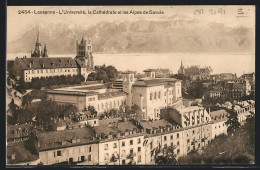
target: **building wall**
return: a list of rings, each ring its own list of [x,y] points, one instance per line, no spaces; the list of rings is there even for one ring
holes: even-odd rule
[[[126,157],[130,154],[130,151],[132,148],[134,157],[133,158],[134,162],[138,165],[144,165],[145,163],[145,148],[143,147],[144,137],[145,136],[137,136],[137,137],[122,139],[123,140],[119,140],[119,144],[120,150],[119,148],[120,156],[120,165],[122,165],[125,159],[125,163],[128,164],[130,161],[131,160]],[[133,144],[131,146],[130,141],[131,140],[133,140]],[[122,145],[123,141],[125,144],[125,146]]]
[[[78,68],[76,67],[74,68],[64,68],[48,69],[38,69],[24,70],[24,81],[27,82],[31,82],[33,77],[34,78],[49,77],[65,75],[64,76],[72,75],[70,76],[77,75],[80,73],[80,72]]]
[[[79,111],[84,110],[86,106],[86,96],[70,95],[63,94],[59,94],[47,93],[47,99],[52,100],[56,102],[60,105],[72,104],[73,105],[77,107]]]
[[[228,128],[226,124],[225,125],[226,119],[224,119],[219,121],[214,121],[212,124],[212,137],[210,138],[214,139],[217,135],[218,136],[222,134],[227,134],[227,128]]]
[[[145,164],[145,150],[143,147],[144,136],[138,136],[134,137],[131,137],[123,139],[110,141],[103,141],[99,143],[99,165],[120,165],[124,164],[124,160],[126,165],[127,164],[131,161],[128,157],[132,148],[133,152],[133,156],[134,155],[133,159],[136,163],[137,164]],[[117,158],[116,162],[111,162],[111,160],[112,154],[117,155],[118,155],[118,160]],[[133,144],[129,144],[132,139]],[[124,147],[122,144],[123,142],[125,145]],[[140,151],[137,151],[139,147]]]
[[[94,106],[97,112],[99,113],[103,113],[104,111],[108,111],[112,109],[119,109],[121,105],[122,106],[125,106],[126,102],[126,98],[127,98],[125,94],[124,96],[120,96],[111,98],[98,100],[94,101],[88,103],[88,105],[90,105]]]
[[[85,161],[82,161],[86,164],[84,165],[92,165],[97,163],[98,161],[98,152],[99,154],[98,148],[98,144],[87,144],[85,145],[68,147],[59,149],[55,149],[46,151],[39,151],[39,157],[43,165],[49,165],[62,162],[69,161],[70,158],[74,159],[73,160],[73,162],[76,162],[81,161],[81,157],[84,156]],[[58,153],[60,150],[61,156],[58,156]],[[91,150],[90,148],[91,146]]]
[[[112,163],[111,161],[112,155],[113,153],[116,157],[119,153],[119,141],[117,140],[112,140],[114,141],[101,142],[98,144],[99,150],[99,165],[117,164],[119,164],[119,160],[117,160],[117,162]]]

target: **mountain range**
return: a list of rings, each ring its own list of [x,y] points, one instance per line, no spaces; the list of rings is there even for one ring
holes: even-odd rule
[[[48,54],[71,54],[75,53],[75,43],[76,39],[80,40],[83,35],[91,40],[93,45],[93,53],[177,53],[249,53],[254,51],[254,32],[253,28],[244,27],[240,26],[236,27],[230,27],[221,23],[209,22],[203,22],[183,16],[176,15],[167,18],[163,18],[160,20],[151,20],[139,19],[135,21],[118,21],[108,22],[104,21],[88,27],[84,27],[73,24],[68,25],[63,23],[46,24],[31,26],[15,40],[7,43],[7,53],[27,53],[34,49],[34,46],[38,29],[40,30],[40,40],[43,48],[44,44],[47,43]]]

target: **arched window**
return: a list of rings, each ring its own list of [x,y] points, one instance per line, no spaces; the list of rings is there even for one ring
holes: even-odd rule
[[[118,101],[118,107],[120,104],[119,99]]]
[[[150,94],[150,100],[152,100],[153,96],[152,91]]]
[[[154,95],[154,99],[156,99],[156,97],[157,93],[155,91]]]
[[[158,99],[160,99],[160,90],[158,93]]]
[[[106,109],[108,109],[108,103],[106,103]]]
[[[104,107],[103,102],[101,106],[101,107],[103,111]]]
[[[114,100],[114,107],[116,107],[116,102]]]
[[[110,106],[111,109],[112,107],[112,103],[111,101],[109,106]]]

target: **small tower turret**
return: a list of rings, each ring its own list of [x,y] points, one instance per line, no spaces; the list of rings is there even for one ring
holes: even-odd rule
[[[42,56],[43,57],[48,57],[47,48],[45,43],[44,50]]]

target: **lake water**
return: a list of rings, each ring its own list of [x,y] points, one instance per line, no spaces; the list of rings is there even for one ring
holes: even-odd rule
[[[244,72],[246,73],[255,71],[255,56],[252,54],[211,54],[177,53],[169,53],[133,54],[100,54],[94,53],[94,64],[97,65],[103,65],[103,64],[115,66],[118,70],[122,71],[131,70],[141,72],[145,69],[152,68],[166,68],[170,69],[173,73],[177,73],[182,59],[184,66],[198,65],[202,67],[206,66],[210,66],[213,70],[213,74],[224,73],[235,73],[239,76]],[[24,54],[8,54],[7,57],[9,59],[15,59],[16,56],[21,57],[25,55],[30,56],[30,54],[22,53]],[[75,57],[75,54],[71,54],[69,55],[50,55],[50,57]]]

